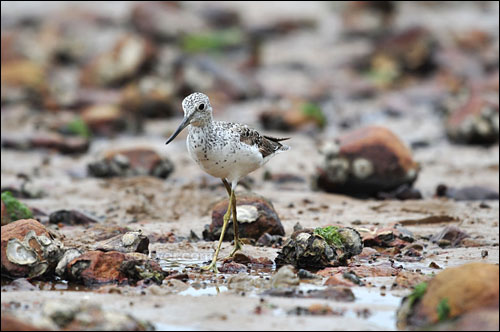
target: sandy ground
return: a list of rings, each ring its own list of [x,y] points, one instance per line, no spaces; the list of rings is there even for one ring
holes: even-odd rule
[[[499,144],[487,148],[453,145],[446,140],[441,121],[425,103],[398,117],[380,116],[384,98],[366,101],[339,101],[326,111],[330,125],[322,134],[313,136],[298,132],[291,133],[291,151],[279,155],[249,176],[250,189],[272,201],[288,236],[297,222],[306,227],[317,227],[335,224],[360,228],[383,228],[403,221],[416,237],[434,235],[448,225],[455,225],[469,234],[478,246],[443,249],[429,242],[424,251],[424,259],[418,262],[394,262],[408,271],[419,270],[426,274],[440,272],[428,266],[432,261],[443,269],[475,261],[499,264],[499,201],[459,202],[434,196],[436,186],[441,183],[458,187],[477,185],[499,191]],[[93,139],[89,152],[80,156],[67,156],[41,151],[25,152],[1,149],[1,187],[18,186],[21,181],[19,174],[29,175],[31,188],[45,192],[43,198],[22,200],[29,206],[48,213],[61,209],[75,209],[89,213],[101,220],[96,227],[50,225],[68,247],[92,248],[104,228],[123,227],[142,231],[151,238],[171,232],[178,237],[188,237],[192,229],[200,237],[205,225],[211,223],[211,207],[227,194],[220,181],[203,173],[189,157],[185,145],[185,131],[168,147],[163,143],[182,119],[148,121],[143,136],[123,136]],[[223,279],[215,278],[199,289],[190,285],[201,280],[195,279],[173,291],[141,291],[130,287],[119,294],[80,288],[78,292],[62,283],[42,285],[33,291],[15,290],[6,282],[2,284],[1,308],[35,325],[41,319],[44,304],[51,301],[97,303],[107,310],[117,310],[151,322],[158,330],[245,330],[396,330],[395,312],[401,301],[411,290],[390,291],[395,277],[367,277],[370,287],[352,287],[356,298],[351,304],[329,300],[289,298],[262,296],[260,289],[242,293],[227,289],[228,274]],[[311,179],[321,158],[317,151],[319,143],[345,131],[336,126],[341,118],[362,116],[357,125],[380,124],[390,128],[408,144],[424,140],[430,145],[411,151],[421,170],[415,185],[425,197],[421,200],[397,201],[363,200],[311,190]],[[266,43],[259,79],[267,91],[305,95],[311,80],[291,74],[283,76],[271,69],[277,64],[298,61],[307,62],[314,73],[334,67],[349,55],[366,52],[366,45],[337,42],[337,48],[324,49],[325,39],[329,46],[337,39],[341,22],[326,13],[318,13],[318,3],[287,7],[273,2],[264,14],[248,2],[237,8],[246,12],[245,20],[253,24],[271,21],[281,16],[319,15],[321,39],[311,39],[308,32],[302,32]],[[166,180],[149,177],[102,179],[86,177],[86,165],[108,150],[136,146],[151,147],[174,162],[175,170]],[[416,7],[408,3],[402,7],[395,25],[401,28],[417,23],[425,16],[427,26],[439,37],[444,26],[477,26],[498,31],[498,15],[485,14],[467,4],[444,10]],[[187,269],[210,259],[217,243],[180,241],[175,243],[151,242],[150,246],[166,269]],[[58,115],[33,113],[22,107],[5,107],[1,113],[1,136],[32,132],[42,118],[48,123]],[[243,122],[260,129],[256,112],[265,101],[258,100],[231,104],[224,108],[214,105],[215,117],[220,120]],[[333,309],[344,310],[343,316],[299,316],[288,313],[298,307],[307,307],[316,303],[326,304]],[[263,180],[266,172],[299,175],[304,182],[280,184]],[[278,249],[245,245],[243,252],[253,257],[276,258]],[[430,83],[421,91],[405,91],[400,93],[429,96],[433,87]],[[8,8],[13,17],[27,8],[12,4]],[[270,278],[274,271],[251,271],[255,277]],[[420,221],[437,216],[448,222],[426,223]],[[302,282],[300,288],[322,288],[321,284]],[[222,258],[231,251],[231,243],[222,244]],[[360,317],[357,313],[365,309],[370,311],[369,317]],[[335,87],[343,87],[341,72]],[[121,8],[115,16],[125,15],[127,8]],[[388,264],[388,258],[381,258],[376,264]],[[367,261],[354,261],[366,267]],[[238,192],[248,190],[240,184]],[[6,7],[2,2],[2,18]],[[489,254],[482,259],[484,249]],[[284,134],[268,132],[277,136]]]
[[[230,291],[219,281],[222,291],[219,295],[211,285],[205,290],[194,290],[160,296],[151,294],[139,295],[96,294],[91,292],[47,291],[20,291],[2,292],[2,304],[15,302],[22,304],[15,314],[35,318],[43,303],[52,299],[101,303],[105,309],[125,311],[154,323],[158,329],[263,329],[282,330],[349,329],[354,330],[395,329],[395,312],[403,295],[411,291],[388,292],[381,297],[379,287],[390,287],[395,277],[374,278],[372,288],[355,287],[356,302],[346,304],[330,300],[265,298],[270,307],[257,316],[255,309],[259,304],[259,290],[243,296],[236,292]],[[216,180],[204,175],[187,156],[182,138],[171,147],[163,148],[161,137],[154,137],[145,141],[173,159],[177,169],[166,181],[147,177],[106,180],[87,178],[75,179],[68,176],[67,171],[83,168],[87,157],[73,158],[54,155],[48,165],[39,165],[43,156],[37,152],[25,153],[2,150],[2,185],[15,180],[15,174],[22,172],[32,173],[34,168],[38,170],[32,184],[48,193],[46,198],[28,200],[31,206],[47,211],[70,207],[83,210],[104,219],[103,225],[117,225],[136,230],[141,229],[147,235],[172,232],[177,236],[187,237],[191,229],[200,236],[204,226],[211,222],[211,206],[226,195],[224,189]],[[344,196],[311,191],[308,185],[312,167],[296,157],[311,154],[311,158],[316,158],[314,150],[308,147],[315,143],[297,135],[291,142],[293,151],[277,157],[264,168],[268,171],[298,173],[304,176],[305,183],[280,185],[262,180],[264,169],[251,174],[253,181],[252,190],[271,199],[281,219],[288,236],[297,222],[306,227],[314,227],[338,224],[349,226],[356,220],[361,223],[354,227],[384,227],[399,221],[416,220],[417,224],[406,226],[416,235],[433,235],[447,225],[457,225],[483,245],[479,247],[442,249],[433,244],[426,249],[425,259],[417,263],[395,263],[410,271],[419,269],[426,273],[435,272],[427,266],[433,261],[443,268],[475,261],[499,263],[498,201],[487,202],[489,208],[480,207],[481,202],[456,202],[452,200],[428,197],[422,200],[408,201],[391,201],[359,200]],[[498,147],[478,150],[466,147],[438,146],[416,153],[415,159],[422,164],[423,170],[416,184],[425,193],[431,193],[436,180],[463,185],[498,182]],[[215,247],[215,242],[188,243],[184,241],[171,244],[151,243],[150,250],[156,250],[158,257],[168,262],[199,263],[209,260]],[[93,233],[80,226],[66,226],[58,230],[67,246],[90,248],[94,242]],[[285,314],[297,306],[307,307],[314,303],[325,303],[336,309],[347,309],[342,317],[293,316]],[[275,258],[278,249],[252,247],[247,244],[243,252],[251,256]],[[445,216],[457,218],[452,222],[419,225],[417,221],[430,216]],[[369,308],[373,314],[368,318],[359,318],[355,311]],[[221,257],[230,253],[231,244],[224,242]],[[111,147],[128,142],[125,138],[116,143],[107,141],[104,146]],[[488,257],[481,259],[481,250],[488,250]]]

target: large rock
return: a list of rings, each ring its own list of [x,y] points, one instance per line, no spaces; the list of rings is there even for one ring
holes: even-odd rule
[[[113,283],[121,284],[128,283],[136,283],[137,281],[147,279],[160,284],[166,275],[158,264],[150,260],[145,256],[141,259],[136,258],[135,256],[115,251],[106,252],[98,251],[89,251],[69,262],[67,266],[67,272],[70,280],[82,283],[85,285],[89,285]]]
[[[475,144],[492,144],[499,141],[499,115],[498,92],[495,100],[484,97],[477,91],[472,91],[463,105],[452,111],[446,122],[446,131],[449,138],[453,141],[458,143]]]
[[[483,263],[470,263],[458,267],[448,268],[429,281],[424,294],[410,301],[411,295],[404,301],[398,313],[398,326],[402,328],[407,325],[415,327],[422,327],[438,323],[440,321],[456,318],[470,312],[485,308],[493,307],[498,309],[499,303],[499,269],[498,265],[487,264]]]
[[[352,131],[340,137],[333,142],[324,143],[320,150],[324,157],[322,164],[318,169],[315,181],[317,187],[328,192],[343,193],[358,196],[373,196],[380,192],[393,190],[402,185],[412,185],[418,176],[419,167],[413,159],[410,151],[396,135],[384,127],[372,126]]]
[[[1,265],[2,275],[14,278],[33,278],[52,273],[63,253],[63,246],[44,226],[34,219],[21,219],[1,227]]]
[[[279,217],[276,212],[271,202],[261,196],[251,193],[238,193],[236,196],[237,214],[239,229],[239,236],[242,238],[249,238],[257,240],[265,233],[272,235],[279,235],[283,236],[285,233]],[[216,204],[212,211],[212,222],[207,230],[202,233],[205,240],[212,241],[219,239],[223,223],[223,217],[227,210],[229,203],[229,199],[224,199]],[[229,241],[233,240],[234,234],[231,218],[225,233],[224,240]]]
[[[149,175],[161,178],[167,178],[174,169],[172,162],[166,158],[162,158],[157,152],[152,149],[146,148],[132,148],[126,149],[113,150],[106,152],[103,159],[99,161],[88,164],[88,170],[91,175],[98,177],[130,176],[145,175]]]
[[[330,266],[346,265],[348,259],[362,252],[363,246],[360,234],[355,229],[330,226],[324,228],[310,229],[306,229],[294,232],[278,253],[275,262],[277,266],[289,264],[299,268],[307,268],[318,269]]]

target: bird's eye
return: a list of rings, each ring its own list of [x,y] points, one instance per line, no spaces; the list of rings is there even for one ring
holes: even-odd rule
[[[202,111],[204,110],[205,106],[204,104],[200,104],[198,107],[199,110]]]

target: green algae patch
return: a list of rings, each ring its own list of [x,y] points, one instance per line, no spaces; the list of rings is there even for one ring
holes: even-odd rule
[[[31,210],[24,204],[19,201],[13,196],[11,192],[7,191],[1,193],[1,199],[5,206],[6,213],[5,218],[2,214],[2,222],[1,220],[2,225],[18,220],[23,219],[28,219],[33,217]]]
[[[423,282],[417,285],[416,285],[413,291],[408,297],[408,299],[410,307],[418,300],[423,297],[427,289],[427,282]]]
[[[207,51],[220,51],[227,48],[241,46],[244,42],[245,37],[242,31],[238,29],[223,29],[225,30],[214,31],[210,31],[187,35],[182,38],[181,43],[183,50],[189,53],[195,53]]]
[[[321,108],[321,107],[316,104],[311,102],[306,102],[308,103],[304,103],[301,107],[302,113],[309,118],[313,119],[320,128],[321,128],[325,127],[327,120],[326,122],[326,117],[323,112]]]
[[[88,138],[91,136],[91,132],[87,124],[80,118],[78,118],[68,123],[66,126],[67,131],[71,133],[72,134],[86,138]]]
[[[316,228],[313,233],[322,236],[328,244],[337,248],[342,248],[343,246],[343,238],[340,233],[338,227],[332,226],[326,226],[328,227],[320,228]]]
[[[443,298],[439,303],[437,307],[437,312],[439,321],[443,321],[448,319],[450,315],[450,306],[448,302],[448,298]]]

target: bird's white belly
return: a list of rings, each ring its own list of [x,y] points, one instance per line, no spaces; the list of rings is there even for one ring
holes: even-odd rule
[[[226,142],[228,144],[217,144],[210,147],[210,148],[203,144],[193,144],[188,137],[187,145],[189,153],[195,162],[207,173],[215,177],[228,179],[230,182],[241,179],[241,178],[260,167],[263,163],[263,159],[261,154],[257,148],[242,143],[238,144],[233,144]]]

